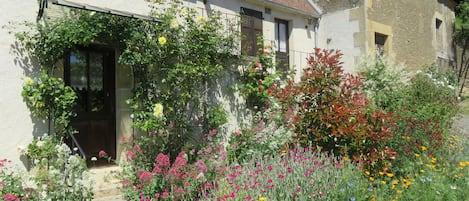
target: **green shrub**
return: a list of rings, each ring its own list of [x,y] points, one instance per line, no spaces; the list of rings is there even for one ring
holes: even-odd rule
[[[57,133],[61,136],[66,136],[67,129],[69,129],[70,118],[71,118],[77,115],[73,110],[76,103],[77,97],[75,93],[71,87],[65,85],[63,81],[58,78],[50,77],[46,74],[42,73],[34,80],[30,78],[26,78],[26,82],[21,93],[27,105],[30,109],[32,114],[36,116],[50,121],[53,120],[56,134]]]
[[[324,150],[342,154],[346,153],[358,160],[364,160],[370,168],[379,169],[389,158],[394,157],[394,153],[386,147],[386,141],[391,138],[392,134],[390,127],[393,123],[389,115],[378,110],[368,110],[369,102],[359,89],[362,85],[360,78],[349,74],[344,74],[339,60],[341,56],[340,52],[316,49],[309,59],[309,67],[304,69],[304,73],[299,83],[290,82],[284,87],[274,89],[274,95],[280,103],[284,105],[284,111],[292,110],[291,115],[291,125],[294,129],[296,139],[303,145],[310,143],[319,146]]]

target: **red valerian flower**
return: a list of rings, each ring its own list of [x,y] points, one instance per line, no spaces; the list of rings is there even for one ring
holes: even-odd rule
[[[108,156],[106,152],[104,150],[100,150],[98,154],[98,155],[100,158],[104,158]]]

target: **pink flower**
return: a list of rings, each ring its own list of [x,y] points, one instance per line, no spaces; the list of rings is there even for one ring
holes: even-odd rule
[[[218,131],[215,129],[213,129],[209,131],[209,136],[213,136],[217,134]]]
[[[283,179],[284,177],[284,175],[280,174],[279,173],[278,178]]]
[[[301,187],[299,186],[297,186],[296,189],[296,191],[301,191]]]
[[[141,150],[140,146],[136,145],[133,147],[134,152],[140,152]]]
[[[268,165],[267,168],[269,171],[272,171],[273,167],[272,169],[272,166]]]
[[[185,166],[187,163],[186,159],[183,158],[178,156],[174,162],[173,166],[180,167]]]
[[[169,167],[170,165],[170,161],[169,156],[166,155],[162,153],[159,153],[156,158],[156,162],[158,166],[165,168],[165,167]]]
[[[273,182],[271,178],[270,180],[269,178],[268,183],[272,183]]]
[[[187,186],[185,187],[190,186],[190,182],[186,181],[184,184],[184,186]]]
[[[195,164],[197,166],[199,174],[200,172],[204,172],[203,173],[207,172],[207,168],[205,164],[202,160],[198,160]]]
[[[237,136],[241,136],[242,134],[243,133],[239,130],[235,130],[236,137]]]
[[[103,150],[100,150],[98,154],[98,155],[100,158],[104,158],[107,157],[107,153]]]
[[[150,172],[146,171],[142,171],[139,177],[139,180],[141,184],[150,184],[152,182],[153,174]]]
[[[19,198],[12,194],[8,193],[4,195],[4,201],[19,201]]]
[[[126,158],[129,160],[135,160],[137,158],[136,154],[132,151],[131,150],[127,150],[125,153]]]
[[[288,174],[289,172],[290,174],[293,170],[289,167],[287,169]]]
[[[205,153],[209,154],[209,152],[210,154],[212,150],[211,147],[208,147],[205,151]]]
[[[155,166],[152,171],[154,173],[161,174],[162,172],[161,168],[159,166]]]
[[[122,182],[121,181],[123,187],[125,187],[129,186],[132,182],[128,179],[123,179]]]
[[[252,199],[251,196],[249,196],[249,195],[245,197],[244,200],[251,200]]]
[[[169,197],[169,192],[168,191],[164,191],[161,195],[160,198],[165,198]]]

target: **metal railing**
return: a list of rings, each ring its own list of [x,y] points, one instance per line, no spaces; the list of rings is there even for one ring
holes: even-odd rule
[[[87,160],[87,157],[84,151],[78,142],[73,133],[69,130],[68,129],[67,133],[72,141],[71,144],[72,148],[75,148],[76,146],[77,150],[78,148],[79,156],[80,154],[85,161]]]

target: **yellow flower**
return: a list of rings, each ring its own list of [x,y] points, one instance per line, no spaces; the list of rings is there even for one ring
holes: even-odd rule
[[[370,182],[373,182],[374,180],[373,176],[372,178],[371,176],[369,179]]]
[[[385,173],[380,171],[379,174],[380,175],[384,175]]]
[[[371,201],[375,201],[377,200],[373,197],[372,196]]]
[[[396,185],[400,182],[397,180],[393,180],[392,183],[394,185]]]
[[[423,173],[426,171],[422,169],[421,168],[420,172]]]
[[[187,9],[186,8],[182,8],[180,11],[180,15],[184,16],[185,15],[187,14]]]
[[[153,113],[155,117],[160,118],[163,116],[163,105],[159,103],[158,103],[154,105],[153,112],[155,113]]]
[[[424,151],[428,150],[427,149],[425,146],[421,146],[421,150]]]
[[[349,161],[349,158],[346,156],[343,158],[345,162]]]
[[[265,201],[268,200],[264,197],[260,197],[258,201]]]
[[[414,153],[415,157],[419,157],[421,155],[416,153],[415,154]]]
[[[178,21],[176,20],[178,19],[172,19],[170,22],[170,28],[173,29],[177,28],[179,25]]]
[[[436,163],[437,162],[437,158],[432,157],[431,160],[432,163]]]
[[[461,161],[462,162],[459,162],[460,167],[462,167],[469,166],[469,161],[465,162]]]
[[[386,181],[381,181],[381,184],[384,185],[386,184]]]
[[[396,191],[398,195],[402,195],[403,191],[402,190],[398,190]]]
[[[366,176],[367,175],[370,175],[370,172],[369,171],[365,171]]]
[[[166,44],[167,40],[164,36],[160,37],[158,39],[159,44],[162,45]]]
[[[29,77],[27,77],[26,76],[25,81],[27,85],[32,85],[34,81]]]
[[[386,173],[386,175],[390,178],[394,176],[394,174],[390,173]]]
[[[197,18],[197,21],[201,22],[206,20],[205,19],[203,16],[202,16],[201,16]]]

